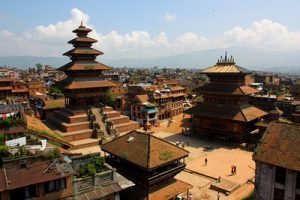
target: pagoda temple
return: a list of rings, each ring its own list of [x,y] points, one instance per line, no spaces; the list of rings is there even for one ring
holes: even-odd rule
[[[209,77],[210,83],[196,89],[195,92],[203,96],[204,102],[186,111],[193,116],[192,121],[192,127],[195,133],[207,138],[217,138],[225,140],[242,140],[247,139],[251,132],[255,130],[254,124],[267,114],[267,113],[253,106],[248,103],[249,95],[259,92],[257,90],[247,85],[247,76],[253,72],[237,65],[236,65],[233,57],[227,57],[227,52],[224,58],[220,57],[216,65],[203,70],[201,73],[206,75]]]
[[[72,40],[68,42],[74,46],[73,49],[63,54],[71,58],[72,61],[58,69],[67,73],[67,78],[59,82],[57,86],[63,89],[65,97],[65,108],[57,109],[47,116],[47,123],[49,123],[58,135],[62,136],[72,146],[68,150],[74,153],[81,152],[83,148],[85,152],[98,152],[100,149],[99,144],[109,135],[118,133],[131,131],[140,128],[140,123],[130,120],[128,116],[122,115],[111,107],[106,106],[102,107],[106,96],[109,89],[118,85],[114,82],[103,79],[102,72],[111,68],[103,64],[99,63],[95,60],[97,56],[103,53],[90,47],[97,41],[87,36],[91,29],[87,28],[81,24],[78,28],[73,31],[78,36]],[[101,109],[97,108],[101,105]]]
[[[82,25],[82,24],[76,29],[72,31],[78,36],[67,43],[72,44],[74,48],[71,50],[63,54],[64,55],[69,57],[72,61],[59,68],[59,70],[64,71],[68,77],[59,83],[59,87],[63,89],[65,96],[65,103],[66,107],[77,108],[81,108],[90,105],[92,106],[99,105],[99,103],[107,93],[109,88],[119,85],[113,82],[108,80],[104,80],[101,76],[102,71],[112,69],[105,65],[100,63],[95,60],[98,55],[102,55],[102,52],[92,48],[93,43],[98,41],[87,36],[92,30]]]

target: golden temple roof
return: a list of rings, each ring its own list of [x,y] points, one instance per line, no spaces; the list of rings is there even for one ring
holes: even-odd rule
[[[229,59],[227,56],[227,52],[226,51],[224,59],[223,57],[222,59],[222,55],[220,58],[216,64],[216,65],[209,67],[201,71],[201,73],[207,74],[208,73],[231,73],[229,74],[236,73],[250,73],[252,72],[248,70],[235,64],[234,59],[231,55]]]

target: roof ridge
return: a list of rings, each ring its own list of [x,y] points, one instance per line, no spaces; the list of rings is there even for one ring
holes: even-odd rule
[[[164,142],[173,146],[184,151],[188,153],[190,153],[190,152],[184,149],[179,147],[174,144],[163,139],[159,137],[152,135],[151,134],[152,137]]]

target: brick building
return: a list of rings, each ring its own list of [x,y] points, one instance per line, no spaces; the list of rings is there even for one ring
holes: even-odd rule
[[[46,95],[46,83],[43,81],[35,80],[33,81],[29,81],[28,84],[29,96]]]

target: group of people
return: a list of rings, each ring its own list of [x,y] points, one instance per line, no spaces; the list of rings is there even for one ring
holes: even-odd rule
[[[236,174],[236,165],[232,165],[231,168],[231,173],[232,175]]]

